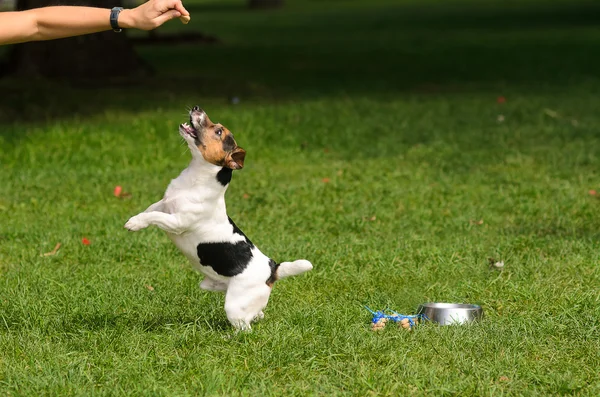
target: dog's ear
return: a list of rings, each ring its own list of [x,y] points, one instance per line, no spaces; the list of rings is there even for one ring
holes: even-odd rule
[[[228,154],[225,160],[225,167],[235,170],[243,168],[246,152],[243,148],[238,147]]]

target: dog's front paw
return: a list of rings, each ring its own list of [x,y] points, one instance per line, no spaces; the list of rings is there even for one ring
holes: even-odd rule
[[[124,227],[130,231],[137,231],[147,227],[148,223],[144,220],[141,214],[130,218]]]

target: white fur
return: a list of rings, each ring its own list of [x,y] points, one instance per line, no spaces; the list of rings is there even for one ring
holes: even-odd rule
[[[187,134],[180,127],[180,133],[188,144],[192,153],[192,160],[188,167],[175,179],[171,181],[162,200],[149,206],[145,211],[129,219],[124,227],[131,231],[135,231],[154,225],[164,230],[173,242],[189,260],[196,269],[206,275],[199,287],[209,291],[225,292],[225,309],[228,319],[235,328],[241,330],[251,330],[251,321],[264,317],[262,310],[266,307],[272,289],[266,282],[271,275],[269,260],[255,245],[252,251],[252,258],[243,271],[231,278],[217,274],[211,267],[200,265],[197,250],[198,243],[221,242],[235,243],[245,238],[233,232],[233,228],[228,219],[224,197],[227,187],[220,184],[215,177],[222,168],[206,161],[194,143],[194,139]],[[278,269],[276,277],[281,278],[298,274],[312,269],[312,264],[304,259],[293,262],[283,262]]]
[[[305,260],[297,260],[293,262],[282,262],[279,267],[277,273],[279,279],[300,274],[312,269],[312,265],[309,261]]]

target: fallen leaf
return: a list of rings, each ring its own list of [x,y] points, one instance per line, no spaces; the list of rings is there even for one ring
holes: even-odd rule
[[[503,96],[499,96],[497,99],[497,103],[501,104],[506,102],[506,98]]]
[[[113,191],[115,197],[123,199],[126,198],[130,198],[131,196],[131,194],[127,192],[123,191],[122,187],[120,186],[115,186],[114,191],[114,193]]]
[[[498,380],[503,382],[511,380],[506,376],[500,376],[498,379]]]
[[[250,195],[245,193],[243,195],[244,200],[245,199],[249,199],[250,197]]]
[[[322,181],[324,183],[328,183],[330,182],[330,178],[323,178]]]
[[[56,254],[60,248],[61,247],[61,243],[57,243],[53,250],[49,252],[45,253],[40,256],[42,256],[46,257],[47,256],[52,256]]]
[[[82,244],[88,246],[91,244],[90,240],[84,237],[83,239],[82,237]]]
[[[484,223],[483,219],[479,219],[481,220],[469,220],[470,224],[475,225],[482,225]]]
[[[150,285],[145,285],[146,288],[150,291],[154,291],[154,288]]]
[[[490,269],[495,269],[502,270],[504,267],[504,263],[503,261],[499,261],[493,258],[488,258]]]
[[[596,196],[597,195],[597,191],[595,190],[590,190],[589,189],[588,194],[592,196]]]

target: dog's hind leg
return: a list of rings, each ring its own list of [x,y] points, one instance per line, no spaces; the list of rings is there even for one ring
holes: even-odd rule
[[[230,323],[238,330],[251,331],[251,322],[265,316],[262,310],[266,307],[271,292],[271,288],[265,284],[261,284],[248,287],[246,283],[233,279],[230,283],[226,293],[225,304],[225,310]]]

